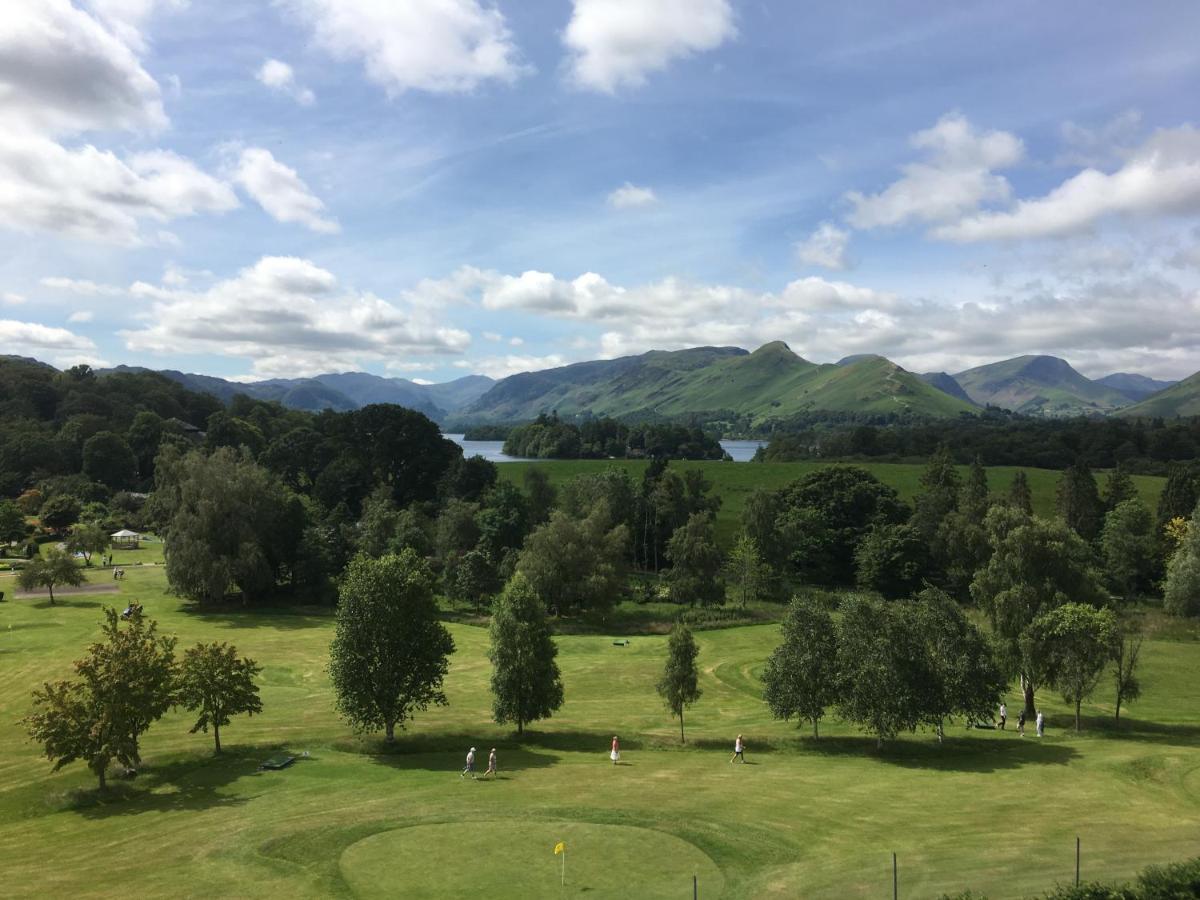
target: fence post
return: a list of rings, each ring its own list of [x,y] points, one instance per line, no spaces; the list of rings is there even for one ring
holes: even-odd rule
[[[893,851],[893,896],[894,900],[898,900],[898,877],[897,854]]]
[[[1078,887],[1080,883],[1080,839],[1077,835],[1076,840],[1075,869],[1075,886]]]
[[[695,873],[693,876],[693,900],[698,900],[698,883],[697,876]]]

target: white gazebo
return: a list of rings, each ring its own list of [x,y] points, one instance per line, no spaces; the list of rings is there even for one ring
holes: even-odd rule
[[[124,549],[139,549],[140,534],[127,529],[123,529],[110,535],[113,547]]]

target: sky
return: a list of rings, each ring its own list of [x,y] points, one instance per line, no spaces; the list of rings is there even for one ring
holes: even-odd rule
[[[877,352],[914,371],[952,371],[1031,352],[1063,356],[1092,378],[1121,370],[1178,379],[1200,368],[1200,5],[1191,0],[1065,2],[690,0],[5,0],[0,26],[0,350],[58,364],[143,365],[249,380],[355,370],[436,383],[476,372],[497,377],[589,359],[706,345],[756,346],[779,339],[815,363]]]

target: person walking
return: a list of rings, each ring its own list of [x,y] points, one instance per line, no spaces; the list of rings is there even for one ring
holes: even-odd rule
[[[1000,730],[1004,730],[1006,726],[1007,710],[1006,704],[1002,701],[999,708],[999,724],[998,726]]]
[[[620,753],[618,736],[614,735],[612,739],[610,757],[615,767],[618,764],[620,759]]]
[[[474,771],[475,753],[477,748],[471,747],[466,757],[466,764],[459,776],[463,778],[470,772],[472,779],[476,778]]]
[[[739,734],[735,741],[734,753],[730,760],[731,765],[734,761],[734,760],[740,758],[742,763],[745,764],[744,751],[745,746],[743,736]]]
[[[1039,738],[1043,737],[1044,733],[1044,717],[1042,712],[1038,709],[1036,717],[1036,733]]]
[[[1024,729],[1026,718],[1025,709],[1024,711],[1023,707],[1018,719],[1018,725],[1017,729],[1020,736],[1024,736]]]
[[[488,763],[488,767],[484,774],[485,777],[489,775],[496,776],[497,774],[497,755],[496,748],[492,748],[489,755]]]

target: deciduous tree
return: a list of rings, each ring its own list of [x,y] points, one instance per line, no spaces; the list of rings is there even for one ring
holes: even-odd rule
[[[753,538],[743,532],[731,550],[725,564],[724,571],[729,583],[745,609],[749,601],[757,601],[770,595],[771,575],[770,568],[763,559]]]
[[[395,726],[403,727],[414,711],[426,709],[430,704],[443,705],[447,702],[442,687],[454,646],[451,636],[438,619],[432,576],[424,562],[410,549],[398,555],[386,555],[378,559],[361,556],[354,558],[345,571],[339,593],[335,635],[331,644],[329,668],[339,712],[359,731],[384,729],[386,742],[393,742]]]
[[[124,624],[113,609],[106,609],[102,632],[105,639],[90,646],[87,656],[73,663],[75,678],[45,684],[34,692],[34,710],[23,721],[33,739],[42,744],[56,771],[76,760],[85,760],[104,790],[107,769],[113,759],[129,767],[140,765],[139,738],[173,703],[175,638],[157,635],[157,623],[136,613]]]
[[[232,716],[242,714],[253,715],[263,710],[255,678],[262,670],[254,660],[237,656],[236,648],[226,642],[200,643],[185,651],[180,667],[177,685],[177,701],[186,709],[199,714],[189,733],[206,732],[212,726],[216,755],[221,753],[220,728],[229,723]]]
[[[86,565],[90,566],[92,556],[97,553],[104,553],[109,547],[111,542],[109,533],[101,524],[94,522],[76,525],[66,543],[67,550],[73,553],[79,553],[83,555]]]
[[[43,587],[48,590],[51,605],[55,604],[54,589],[59,586],[81,586],[84,582],[84,574],[76,564],[73,555],[51,546],[42,555],[33,557],[18,574],[18,584],[24,591],[32,591]]]
[[[624,588],[624,554],[628,544],[628,530],[623,524],[606,530],[607,513],[599,510],[582,520],[574,520],[561,511],[555,511],[547,522],[529,535],[518,559],[517,570],[523,573],[547,609],[608,610]]]
[[[698,675],[696,663],[698,647],[689,628],[681,622],[677,622],[670,633],[667,648],[667,657],[662,677],[657,685],[657,690],[671,714],[680,721],[681,742],[685,742],[684,721],[684,710],[696,702],[702,693],[698,685]]]
[[[1149,509],[1137,498],[1120,502],[1106,515],[1100,543],[1105,575],[1113,591],[1125,601],[1131,601],[1151,585],[1157,561],[1154,521]]]
[[[556,659],[558,650],[552,638],[544,605],[524,575],[517,572],[493,603],[489,656],[493,666],[491,685],[493,696],[493,719],[499,723],[515,723],[519,735],[526,724],[549,717],[562,706],[564,695],[561,675]]]
[[[828,610],[810,595],[799,595],[791,601],[781,626],[782,641],[769,658],[763,677],[765,699],[774,717],[788,720],[794,716],[800,721],[811,721],[815,738],[819,733],[819,722],[828,708],[839,700],[837,640],[833,620]]]
[[[1066,603],[1043,614],[1029,625],[1021,639],[1022,653],[1029,661],[1026,665],[1041,668],[1048,682],[1062,693],[1064,700],[1073,705],[1075,712],[1075,730],[1079,732],[1081,703],[1093,692],[1104,669],[1113,655],[1119,635],[1115,616],[1110,610],[1079,603]]]
[[[674,602],[705,606],[724,604],[725,598],[725,584],[721,577],[722,559],[713,529],[711,515],[707,513],[693,513],[686,523],[675,531],[668,544],[666,554],[672,565],[666,577],[670,599]]]
[[[1141,695],[1142,687],[1137,674],[1143,638],[1140,628],[1127,621],[1122,626],[1114,647],[1113,664],[1113,676],[1115,692],[1115,720],[1118,724],[1122,704],[1136,701]]]

